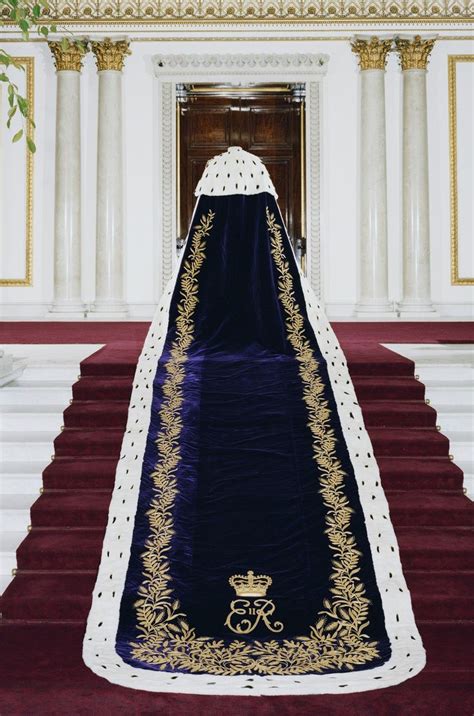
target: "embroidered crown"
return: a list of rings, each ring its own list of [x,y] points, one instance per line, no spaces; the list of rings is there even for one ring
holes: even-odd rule
[[[265,596],[268,588],[271,585],[272,581],[271,577],[264,575],[254,575],[253,571],[249,570],[246,575],[234,575],[229,578],[229,583],[235,590],[237,596],[246,597],[256,597]]]

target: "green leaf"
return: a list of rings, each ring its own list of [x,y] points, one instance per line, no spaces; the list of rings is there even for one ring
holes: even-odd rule
[[[0,73],[0,81],[5,82],[9,82],[9,79],[5,73]]]
[[[28,114],[28,103],[26,99],[18,95],[17,100],[18,106],[22,115],[26,117]]]
[[[46,37],[47,35],[48,37],[48,28],[44,26],[42,26],[39,31],[40,31],[40,33]]]
[[[52,26],[51,24],[50,30],[52,33],[56,33],[57,31],[57,27],[54,23]]]
[[[7,66],[7,67],[11,64],[11,60],[10,56],[7,55],[2,53],[1,55],[0,53],[0,64],[3,64]]]
[[[27,137],[27,145],[29,149],[32,153],[35,153],[36,151],[36,146],[32,139],[29,137]]]
[[[41,13],[41,8],[39,4],[35,4],[32,9],[32,13],[34,17],[38,19],[40,17]]]
[[[68,50],[70,45],[69,41],[67,37],[63,37],[61,41],[61,48],[63,52],[67,51]]]
[[[20,129],[13,137],[12,142],[14,143],[20,140],[23,135],[23,129]]]
[[[7,127],[9,130],[11,123],[12,119],[15,114],[17,110],[17,105],[14,106],[14,107],[10,109],[8,113]]]

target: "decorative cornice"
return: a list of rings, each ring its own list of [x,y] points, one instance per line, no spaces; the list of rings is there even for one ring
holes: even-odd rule
[[[473,0],[389,0],[313,0],[306,0],[295,2],[279,2],[272,0],[190,0],[183,2],[178,0],[85,0],[50,0],[41,13],[46,22],[59,21],[66,23],[81,21],[85,23],[110,23],[139,21],[145,23],[230,24],[238,22],[289,23],[308,22],[313,23],[390,21],[394,23],[429,21],[472,21],[474,10]],[[9,8],[5,7],[3,14],[4,19],[9,18]]]
[[[80,72],[82,69],[82,62],[85,55],[88,50],[88,45],[84,42],[79,42],[68,40],[66,44],[63,39],[58,41],[48,41],[48,45],[54,58],[54,63],[57,71],[75,71]]]
[[[426,70],[430,54],[433,48],[436,38],[431,38],[423,39],[418,34],[414,38],[410,39],[399,37],[395,38],[395,46],[398,53],[402,71],[406,70],[419,69]]]
[[[359,64],[361,71],[368,70],[385,70],[387,56],[392,47],[393,39],[381,39],[374,36],[370,38],[355,37],[351,42],[351,48],[354,53],[358,55]]]
[[[156,77],[173,74],[203,74],[210,77],[213,73],[230,74],[237,71],[239,74],[254,73],[278,74],[282,71],[309,74],[326,74],[329,56],[324,54],[223,54],[210,55],[172,54],[154,56],[153,61]]]
[[[122,71],[124,66],[125,57],[131,53],[129,40],[112,40],[108,37],[101,41],[91,41],[91,47],[92,51],[95,56],[98,71],[104,71],[109,70]]]

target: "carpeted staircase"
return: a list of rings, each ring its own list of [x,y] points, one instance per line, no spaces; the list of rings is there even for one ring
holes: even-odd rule
[[[275,699],[259,699],[261,712],[254,699],[223,697],[219,698],[146,694],[113,686],[89,672],[81,661],[81,641],[99,560],[109,503],[141,341],[109,344],[81,363],[81,377],[73,387],[73,400],[64,413],[64,428],[55,441],[55,457],[43,474],[44,491],[31,509],[31,530],[18,550],[18,573],[2,598],[2,649],[8,649],[8,671],[21,670],[26,681],[37,679],[36,689],[46,698],[22,712],[20,686],[17,708],[10,699],[5,714],[38,713],[137,713],[188,714],[192,713],[274,714]],[[374,342],[343,342],[343,346],[379,464],[401,552],[402,562],[413,601],[415,614],[428,654],[428,666],[418,677],[397,687],[369,693],[336,697],[278,697],[283,714],[315,714],[319,705],[325,714],[446,714],[450,710],[453,716],[472,714],[469,670],[472,666],[474,569],[473,505],[462,493],[462,473],[449,458],[449,442],[436,428],[436,413],[424,400],[424,386],[414,378],[413,363]],[[58,684],[48,683],[47,669]],[[62,697],[70,708],[61,711]]]

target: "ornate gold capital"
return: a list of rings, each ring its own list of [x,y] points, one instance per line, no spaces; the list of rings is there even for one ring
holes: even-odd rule
[[[418,35],[411,40],[403,38],[395,38],[395,45],[398,52],[402,70],[419,69],[426,70],[430,54],[433,48],[436,38],[427,39],[423,39]]]
[[[59,41],[48,41],[48,45],[52,53],[54,59],[54,63],[57,71],[67,70],[80,72],[82,68],[82,61],[88,49],[86,42],[68,41],[61,40]]]
[[[122,71],[124,65],[125,57],[131,54],[128,40],[120,40],[114,41],[109,38],[99,41],[91,42],[91,48],[95,56],[98,71],[111,70]]]
[[[351,39],[351,48],[354,53],[358,55],[359,59],[359,64],[361,71],[373,69],[385,69],[387,56],[391,49],[392,45],[392,39],[382,39],[374,36],[369,39],[357,38]]]

